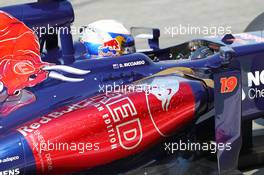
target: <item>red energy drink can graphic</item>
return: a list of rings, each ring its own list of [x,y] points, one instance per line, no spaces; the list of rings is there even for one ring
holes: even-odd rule
[[[146,89],[140,92],[100,94],[96,96],[62,108],[50,113],[35,120],[25,124],[17,129],[14,136],[4,139],[12,143],[16,141],[24,145],[24,149],[18,146],[12,148],[13,151],[6,151],[5,157],[11,153],[13,157],[22,151],[30,153],[21,156],[31,155],[31,158],[27,157],[23,159],[31,162],[25,162],[38,174],[65,174],[80,171],[109,163],[119,159],[127,157],[145,150],[181,129],[194,119],[196,108],[195,89],[202,90],[203,88],[200,81],[194,89],[188,80],[172,75],[174,76],[163,76],[153,77],[142,82],[142,86],[151,85]],[[17,164],[12,165],[13,169],[19,167]],[[24,172],[30,171],[23,167]],[[0,144],[4,144],[3,140]]]

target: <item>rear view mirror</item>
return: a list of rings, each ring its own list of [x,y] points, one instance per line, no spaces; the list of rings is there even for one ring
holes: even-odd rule
[[[131,27],[131,33],[135,40],[139,39],[143,39],[148,41],[148,45],[151,50],[158,50],[159,48],[159,44],[160,30],[156,28],[139,27]]]
[[[233,50],[234,49],[228,46],[223,46],[221,47],[220,48],[220,58],[222,58],[222,63],[220,64],[224,65],[228,65],[231,61],[235,55],[235,51]]]

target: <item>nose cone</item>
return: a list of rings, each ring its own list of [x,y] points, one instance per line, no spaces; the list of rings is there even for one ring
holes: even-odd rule
[[[34,159],[31,152],[28,148],[29,148],[27,144],[22,135],[15,133],[11,133],[13,134],[9,134],[6,136],[1,136],[0,139],[0,174],[12,174],[14,175],[27,173],[32,174],[34,174]],[[24,156],[27,155],[27,157]]]

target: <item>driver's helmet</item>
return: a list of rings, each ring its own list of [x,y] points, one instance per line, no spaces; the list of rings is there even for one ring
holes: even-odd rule
[[[125,54],[134,53],[135,51],[135,44],[134,39],[129,31],[125,28],[123,24],[114,20],[100,20],[95,22],[94,22],[85,27],[81,33],[80,40],[81,43],[83,43],[86,49],[87,53],[85,54],[87,58],[96,57],[100,57],[119,56]]]

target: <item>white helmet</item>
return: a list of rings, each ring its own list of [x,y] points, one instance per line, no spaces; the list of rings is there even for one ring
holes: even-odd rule
[[[90,24],[86,27],[84,29],[81,34],[80,39],[80,40],[85,46],[88,53],[87,52],[88,57],[95,56],[103,57],[110,56],[119,56],[123,54],[135,53],[135,44],[134,40],[129,31],[125,28],[123,24],[114,20],[100,20]]]

